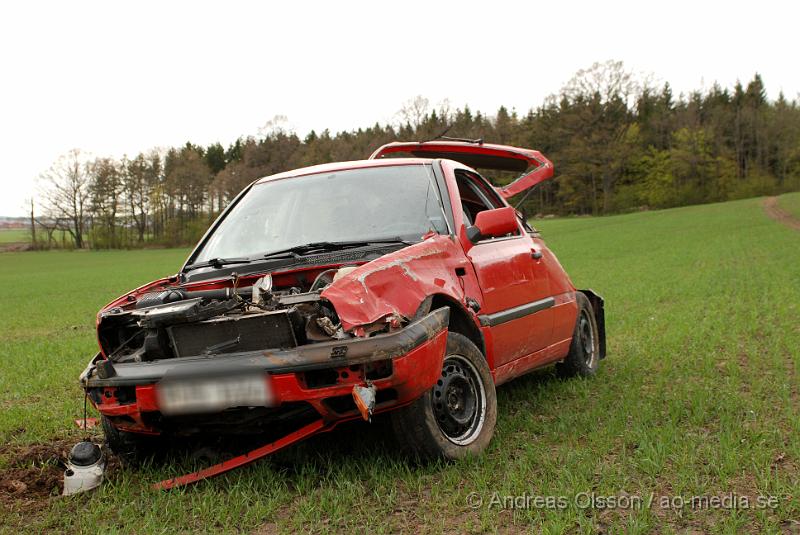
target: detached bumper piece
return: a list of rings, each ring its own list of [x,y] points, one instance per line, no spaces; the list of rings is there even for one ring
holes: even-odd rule
[[[325,428],[324,420],[317,420],[275,441],[242,455],[233,458],[202,470],[171,479],[164,480],[153,485],[154,490],[166,490],[195,483],[204,479],[218,475],[253,462],[321,431]]]
[[[237,377],[263,378],[270,394],[269,404],[259,410],[266,412],[289,412],[298,405],[309,407],[306,416],[285,435],[252,451],[197,472],[156,484],[154,488],[167,489],[196,482],[247,464],[315,434],[330,430],[343,421],[363,418],[410,403],[432,387],[439,377],[446,346],[449,309],[441,308],[397,331],[366,338],[353,338],[306,345],[288,349],[249,351],[216,356],[186,357],[139,363],[112,363],[97,355],[89,364],[79,379],[98,409],[119,430],[153,435],[174,431],[182,416],[165,414],[162,394],[170,384],[189,382],[205,383],[214,378]],[[232,406],[230,410],[195,417],[201,420],[216,421],[235,418],[237,411],[257,412]]]

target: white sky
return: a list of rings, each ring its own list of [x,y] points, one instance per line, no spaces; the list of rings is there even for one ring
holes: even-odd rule
[[[131,155],[153,147],[219,141],[226,145],[241,135],[253,135],[275,115],[287,115],[289,124],[302,136],[311,129],[337,131],[393,120],[402,103],[419,94],[436,103],[447,98],[453,107],[467,105],[492,114],[501,103],[525,113],[563,85],[576,70],[607,59],[623,60],[630,70],[654,74],[659,81],[670,81],[676,93],[709,86],[716,80],[726,87],[760,72],[773,99],[781,89],[792,99],[800,92],[798,29],[800,2],[732,2],[676,1],[652,3],[609,0],[582,3],[562,1],[404,2],[289,1],[281,2],[63,2],[9,1],[0,7],[0,215],[24,215],[24,200],[35,191],[36,177],[61,154],[75,147],[99,156]]]

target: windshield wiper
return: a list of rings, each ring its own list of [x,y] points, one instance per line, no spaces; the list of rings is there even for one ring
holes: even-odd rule
[[[184,273],[197,269],[211,267],[218,269],[228,265],[252,263],[260,259],[267,259],[285,257],[297,257],[313,253],[373,245],[394,244],[410,245],[414,243],[397,237],[366,240],[348,241],[322,241],[299,245],[288,248],[267,253],[258,258],[215,258],[205,261],[188,265],[183,269]]]
[[[207,261],[191,264],[186,266],[183,271],[188,272],[197,269],[207,267],[212,267],[216,269],[219,269],[227,265],[252,263],[255,259],[247,258],[214,258]]]
[[[396,244],[410,245],[414,243],[397,237],[391,238],[383,238],[367,240],[345,241],[328,241],[314,242],[295,246],[267,253],[261,258],[289,257],[288,256],[296,257],[310,254],[314,252],[334,251],[334,250],[366,246],[398,243]]]

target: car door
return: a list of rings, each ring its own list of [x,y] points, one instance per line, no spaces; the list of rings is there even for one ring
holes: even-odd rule
[[[550,343],[553,323],[551,308],[554,302],[550,292],[547,272],[536,244],[529,234],[520,226],[518,233],[503,238],[485,239],[465,247],[467,256],[472,264],[481,289],[483,301],[479,316],[483,325],[491,329],[494,353],[494,366],[499,366],[547,347]],[[477,174],[457,169],[456,178],[465,225],[471,225],[478,212],[505,206],[491,186]]]

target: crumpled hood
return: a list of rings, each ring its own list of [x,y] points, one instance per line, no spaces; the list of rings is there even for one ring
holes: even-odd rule
[[[393,314],[408,318],[412,318],[426,297],[436,294],[448,294],[463,303],[463,291],[453,270],[446,267],[457,253],[458,246],[447,236],[436,235],[421,242],[383,256],[352,271],[323,290],[321,296],[333,304],[346,332],[357,326],[369,324]]]

